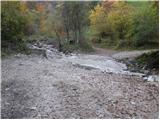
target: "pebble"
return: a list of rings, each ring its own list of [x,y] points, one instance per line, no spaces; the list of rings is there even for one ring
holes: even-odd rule
[[[29,108],[32,110],[36,110],[38,108],[34,107]]]
[[[151,76],[146,77],[148,76],[143,77],[143,80],[150,82],[160,81],[159,80],[159,76],[157,75],[149,75]]]
[[[5,89],[6,91],[10,89],[11,88],[7,88]]]
[[[155,75],[150,76],[148,77],[148,81],[151,82],[158,81],[159,80],[159,76]]]
[[[147,81],[148,79],[148,77],[143,77],[143,80]]]
[[[135,102],[131,101],[131,104],[133,105],[137,104]]]

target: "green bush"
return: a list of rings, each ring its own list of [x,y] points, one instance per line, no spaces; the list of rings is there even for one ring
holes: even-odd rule
[[[24,18],[20,11],[20,2],[12,1],[2,1],[1,4],[1,36],[2,48],[2,52],[4,48],[5,50],[6,48],[20,51],[24,49],[24,40],[23,42],[22,38],[24,34],[25,26],[26,22],[25,17]]]
[[[130,29],[128,32],[128,36],[129,35],[132,42],[133,46],[137,47],[144,46],[146,44],[151,44],[149,43],[158,41],[158,31],[159,27],[158,22],[158,13],[156,8],[152,6],[152,3],[151,5],[147,5],[143,6],[140,10],[139,8],[135,14],[133,14],[132,22],[132,26],[131,24]]]
[[[136,58],[137,62],[141,65],[148,65],[146,66],[152,69],[154,68],[159,69],[159,51],[155,51],[155,52],[146,53]]]

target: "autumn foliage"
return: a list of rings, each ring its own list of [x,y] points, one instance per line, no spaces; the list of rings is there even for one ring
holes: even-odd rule
[[[158,35],[157,37],[158,31],[158,27],[156,27],[156,25],[158,26],[158,15],[158,10],[154,2],[149,3],[145,2],[140,7],[136,7],[139,3],[137,2],[136,6],[132,5],[132,2],[120,1],[104,1],[100,4],[96,4],[98,5],[94,7],[94,9],[90,11],[90,16],[89,16],[91,27],[91,29],[94,29],[94,33],[98,42],[104,39],[108,39],[107,40],[106,44],[111,45],[118,47],[123,47],[130,46],[134,47],[143,46],[144,44],[148,44],[150,42],[155,42],[156,38],[158,43]]]
[[[112,46],[116,48],[139,47],[158,43],[158,36],[159,38],[158,29],[159,29],[158,12],[159,7],[158,2],[154,1],[139,2],[117,1],[108,0],[104,1],[93,1],[89,2],[75,1],[39,1],[35,2],[31,1],[2,1],[1,8],[1,19],[2,46],[9,48],[15,47],[17,43],[24,43],[23,38],[25,36],[37,35],[51,37],[57,40],[59,44],[65,46],[65,44],[69,45],[71,44],[74,46],[84,46],[91,41],[102,43],[106,46]]]

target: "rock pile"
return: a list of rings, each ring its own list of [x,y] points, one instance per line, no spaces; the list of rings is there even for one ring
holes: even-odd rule
[[[41,43],[34,43],[36,44],[31,45],[33,44],[28,44],[28,47],[31,51],[31,53],[35,53],[36,54],[41,55],[46,58],[48,58],[46,59],[57,57],[55,58],[60,58],[61,57],[63,53],[59,52],[56,48],[55,49],[53,45],[49,45]]]

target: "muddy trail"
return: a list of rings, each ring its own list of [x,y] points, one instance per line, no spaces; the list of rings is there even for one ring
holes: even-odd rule
[[[33,54],[29,55],[18,54],[2,60],[2,90],[1,117],[4,118],[53,118],[61,119],[68,118],[81,118],[85,119],[94,118],[143,118],[158,118],[159,111],[159,87],[157,81],[150,82],[143,79],[145,75],[140,73],[133,73],[126,70],[127,68],[125,64],[117,62],[118,56],[122,57],[128,55],[127,53],[110,52],[109,54],[75,54],[65,55],[59,52],[55,49],[45,45],[43,48],[32,47],[41,51],[45,50],[45,56]]]

